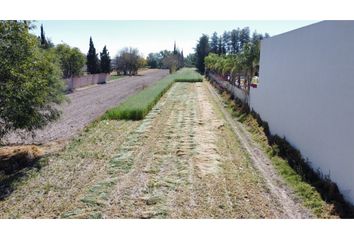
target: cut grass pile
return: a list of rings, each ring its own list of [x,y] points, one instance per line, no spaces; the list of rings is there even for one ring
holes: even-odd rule
[[[135,95],[131,96],[124,102],[116,107],[109,110],[103,115],[103,119],[122,119],[139,120],[143,119],[163,95],[172,85],[175,81],[182,82],[193,82],[202,81],[203,77],[192,68],[184,68],[174,73],[167,76],[153,85],[141,91]]]

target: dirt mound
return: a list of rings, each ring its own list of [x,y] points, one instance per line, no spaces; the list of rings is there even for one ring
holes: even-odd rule
[[[32,163],[39,158],[44,155],[44,151],[41,148],[34,145],[23,145],[19,146],[12,146],[4,147],[0,148],[0,170],[4,170],[6,172],[10,172],[22,167],[24,167]]]

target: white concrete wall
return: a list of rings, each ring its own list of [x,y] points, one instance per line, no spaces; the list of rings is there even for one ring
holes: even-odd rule
[[[294,146],[300,150],[304,157],[310,161],[314,169],[319,169],[324,174],[330,174],[330,178],[336,183],[347,200],[354,203],[354,21],[325,21],[263,40],[261,44],[260,73],[260,81],[257,89],[251,89],[250,104],[255,111],[260,114],[263,120],[268,122],[271,133],[283,136]]]

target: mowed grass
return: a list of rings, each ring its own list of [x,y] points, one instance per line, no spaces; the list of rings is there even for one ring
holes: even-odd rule
[[[121,104],[109,110],[103,115],[102,119],[113,119],[117,120],[120,119],[139,120],[143,119],[164,94],[172,85],[175,81],[182,82],[195,82],[202,81],[203,77],[192,68],[184,68],[174,73],[167,76],[153,85],[141,91],[135,95],[128,97],[128,99]]]

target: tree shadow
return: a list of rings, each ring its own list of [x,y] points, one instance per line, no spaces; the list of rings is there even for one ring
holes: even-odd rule
[[[25,161],[21,161],[21,163],[17,162],[8,167],[2,168],[0,172],[0,201],[4,200],[12,194],[21,183],[28,179],[32,172],[33,175],[33,171],[37,172],[42,168],[44,161],[40,160],[40,158],[37,159],[29,163]]]

